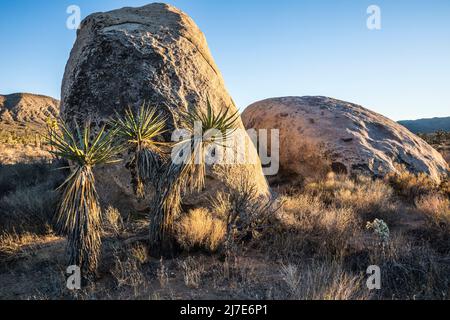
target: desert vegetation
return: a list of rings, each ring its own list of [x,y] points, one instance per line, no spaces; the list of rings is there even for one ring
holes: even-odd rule
[[[418,135],[431,145],[442,154],[445,160],[450,164],[450,132],[448,132],[440,130],[434,133],[422,134]]]
[[[332,173],[293,187],[281,186],[270,200],[259,197],[248,175],[239,177],[239,182],[227,184],[227,190],[208,200],[204,207],[192,208],[182,203],[187,191],[197,191],[204,188],[205,170],[205,152],[209,144],[224,143],[212,137],[199,146],[190,138],[172,146],[164,142],[165,121],[154,109],[143,107],[135,114],[130,110],[108,123],[109,133],[104,128],[95,134],[90,132],[91,126],[69,128],[66,124],[48,126],[50,134],[47,148],[54,156],[52,160],[0,166],[0,281],[5,284],[0,292],[0,298],[39,299],[177,299],[181,298],[290,299],[448,299],[450,292],[450,191],[448,179],[438,184],[424,174],[413,175],[403,168],[383,179],[376,179],[366,176],[349,176]],[[164,188],[162,193],[150,200],[152,205],[148,216],[136,215],[125,216],[112,206],[101,208],[96,191],[93,167],[119,160],[122,154],[131,154],[128,166],[136,195],[142,195],[149,187]],[[183,125],[193,134],[195,121],[200,121],[204,131],[215,129],[226,138],[235,121],[235,115],[224,111],[216,114],[209,104],[205,113],[194,113],[184,118]],[[88,276],[81,291],[69,291],[66,287],[65,267],[70,264],[80,265]],[[379,265],[382,271],[382,289],[370,291],[366,286],[366,270],[369,265]],[[175,165],[168,160],[171,149],[182,150],[191,150],[192,158],[183,165]],[[200,162],[195,162],[193,156],[200,153]]]
[[[0,238],[0,281],[4,284],[0,293],[1,298],[40,299],[212,299],[448,299],[450,284],[450,245],[449,199],[445,189],[431,183],[423,184],[423,178],[404,173],[381,180],[360,176],[354,177],[330,174],[325,178],[292,189],[286,188],[270,203],[256,199],[248,179],[243,179],[241,186],[210,201],[204,208],[190,209],[181,208],[181,214],[174,219],[174,249],[169,257],[157,257],[152,253],[148,235],[149,218],[135,217],[122,217],[116,209],[110,207],[103,211],[101,235],[103,246],[96,277],[79,291],[69,291],[66,287],[65,268],[67,263],[65,251],[66,240],[58,236],[52,218],[62,195],[54,190],[62,182],[68,171],[53,171],[62,164],[50,163],[1,167],[1,179],[0,219],[2,234]],[[379,265],[382,271],[382,289],[369,291],[366,286],[366,268],[370,265]],[[42,194],[52,200],[42,201]]]

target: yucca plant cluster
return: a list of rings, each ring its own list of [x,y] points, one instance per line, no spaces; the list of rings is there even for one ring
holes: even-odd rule
[[[190,193],[200,191],[205,187],[206,165],[206,154],[209,149],[215,146],[225,147],[226,141],[233,132],[238,118],[238,112],[230,114],[228,109],[223,109],[216,115],[208,98],[206,113],[193,110],[181,114],[182,127],[189,133],[183,139],[173,145],[172,157],[176,159],[183,159],[183,161],[171,161],[165,168],[165,172],[157,181],[157,190],[159,191],[153,200],[150,227],[150,239],[154,252],[158,253],[163,249],[162,245],[167,245],[167,240],[170,240],[174,221],[181,212],[181,207],[183,196]]]
[[[238,118],[237,112],[230,115],[228,108],[216,114],[208,99],[206,113],[193,110],[181,114],[181,125],[189,133],[181,141],[171,145],[165,142],[162,136],[166,131],[166,120],[158,114],[155,108],[143,105],[135,114],[131,109],[127,109],[124,116],[118,115],[108,123],[109,130],[102,129],[91,137],[91,123],[86,123],[82,129],[75,123],[72,129],[65,123],[60,121],[58,125],[49,127],[48,139],[53,155],[69,161],[71,172],[67,179],[60,188],[62,192],[62,198],[57,214],[56,221],[57,229],[68,236],[68,251],[70,264],[80,266],[85,273],[91,274],[96,271],[100,255],[101,239],[101,211],[98,196],[95,187],[94,167],[120,161],[118,155],[127,150],[133,155],[130,165],[136,196],[144,197],[146,184],[152,183],[157,193],[150,201],[150,242],[154,250],[153,254],[159,254],[166,240],[170,239],[174,220],[180,214],[183,197],[189,193],[202,190],[205,186],[206,164],[205,158],[207,149],[214,146],[223,146],[233,131]],[[169,161],[168,155],[171,148],[174,157],[184,157],[183,161]]]

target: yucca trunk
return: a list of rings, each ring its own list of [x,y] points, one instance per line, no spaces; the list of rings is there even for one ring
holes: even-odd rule
[[[77,167],[66,182],[57,218],[57,226],[60,232],[66,234],[68,238],[67,249],[70,265],[75,265],[81,268],[85,277],[96,272],[101,250],[101,210],[97,193],[95,187],[95,180],[91,165],[83,165]]]
[[[134,192],[139,199],[143,199],[145,196],[145,189],[144,184],[145,178],[144,173],[142,168],[145,155],[145,150],[141,146],[137,145],[134,150],[134,157],[131,163],[130,171],[132,178],[132,184],[134,188]]]
[[[157,192],[153,201],[150,214],[150,242],[152,245],[152,253],[155,255],[168,254],[172,247],[173,237],[173,228],[175,219],[181,212],[182,198],[187,193],[195,191],[200,191],[204,186],[205,167],[204,154],[201,144],[193,148],[189,159],[182,164],[176,165],[170,165],[165,173],[158,180],[156,188]],[[200,159],[198,164],[194,159]]]

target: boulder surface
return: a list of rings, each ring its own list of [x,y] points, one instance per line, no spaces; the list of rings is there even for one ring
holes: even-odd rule
[[[145,103],[157,107],[161,113],[167,117],[169,128],[177,128],[180,111],[206,109],[208,97],[216,112],[228,107],[232,113],[238,110],[227,92],[222,76],[211,55],[204,35],[190,17],[174,7],[164,4],[151,4],[138,8],[124,8],[104,13],[97,13],[89,16],[83,21],[66,67],[62,88],[61,114],[66,119],[81,122],[89,118],[97,125],[102,123],[117,112],[122,113],[129,107],[136,109]],[[130,174],[123,164],[103,169],[98,174],[99,194],[104,201],[122,208],[128,207],[143,210],[142,205],[149,202],[139,203],[133,196]],[[235,176],[250,175],[258,191],[262,194],[268,194],[268,187],[256,151],[245,131],[240,139],[248,144],[248,156],[259,161],[232,167]],[[227,177],[219,174],[224,170],[214,170],[214,166],[209,172],[206,189],[211,192],[219,191]],[[238,127],[243,129],[242,122],[239,118]]]
[[[247,129],[280,129],[280,171],[276,180],[292,181],[301,180],[326,173],[332,170],[339,173],[369,174],[378,177],[382,177],[398,170],[399,165],[403,165],[408,171],[415,173],[424,172],[437,181],[448,172],[447,164],[441,155],[427,143],[399,124],[381,115],[355,104],[326,97],[286,97],[269,99],[252,104],[245,111],[242,116],[244,124]]]

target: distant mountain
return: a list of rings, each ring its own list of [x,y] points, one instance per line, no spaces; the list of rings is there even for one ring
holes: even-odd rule
[[[427,119],[413,120],[399,121],[400,124],[407,128],[414,133],[432,133],[441,130],[445,131],[450,132],[450,117],[445,117],[443,118],[435,118]]]
[[[16,94],[4,95],[0,95],[0,123],[5,124],[44,124],[48,118],[59,116],[59,101],[50,97],[26,93],[14,93]]]

